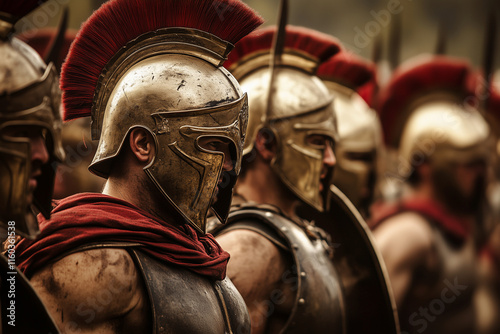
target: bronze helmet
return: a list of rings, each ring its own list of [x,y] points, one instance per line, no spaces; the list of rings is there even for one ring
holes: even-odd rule
[[[12,221],[15,222],[16,233],[25,237],[34,238],[38,233],[38,225],[35,215],[39,210],[46,218],[50,217],[54,180],[57,163],[64,159],[64,153],[61,142],[60,91],[58,85],[58,77],[53,63],[46,65],[37,52],[20,40],[12,36],[14,23],[21,17],[2,12],[0,8],[0,69],[1,80],[0,85],[0,176],[2,187],[0,191],[0,222],[5,225]],[[33,128],[43,133],[49,156],[49,161],[41,166],[41,174],[36,177],[37,185],[33,194],[33,203],[28,203],[29,185],[31,174],[31,156],[30,139],[21,135],[14,137],[8,134],[12,128],[23,129]]]
[[[334,96],[334,109],[338,122],[338,130],[339,138],[335,152],[337,163],[334,171],[333,182],[351,201],[362,213],[367,214],[369,207],[374,197],[377,178],[380,169],[380,165],[383,148],[382,135],[380,122],[376,113],[369,105],[376,90],[376,83],[375,65],[359,57],[348,51],[343,51],[322,63],[318,69],[318,75]]]
[[[398,150],[397,173],[401,179],[408,179],[419,164],[428,161],[435,168],[450,168],[456,163],[466,163],[480,160],[487,162],[492,151],[489,126],[473,103],[475,101],[476,81],[474,72],[466,61],[445,56],[422,55],[409,60],[398,68],[387,86],[381,93],[379,110],[387,145]]]
[[[92,115],[92,138],[100,141],[89,170],[97,175],[108,178],[114,159],[119,153],[130,130],[137,127],[147,129],[155,140],[156,156],[144,170],[166,201],[189,223],[201,233],[205,233],[206,216],[222,172],[224,153],[204,150],[197,144],[200,137],[215,136],[229,140],[233,147],[234,172],[228,174],[220,190],[217,201],[212,208],[222,223],[227,219],[233,187],[240,169],[241,154],[247,122],[247,96],[241,92],[238,82],[222,65],[235,42],[261,24],[261,20],[248,6],[234,0],[214,1],[196,0],[136,1],[117,0],[106,3],[92,15],[76,37],[62,70],[63,103],[67,119]],[[220,16],[218,3],[232,8]],[[122,29],[125,21],[135,29]],[[88,80],[82,88],[81,78],[86,76]],[[240,24],[239,20],[245,20],[245,25]]]
[[[304,202],[320,211],[324,211],[327,200],[329,181],[320,194],[320,178],[324,149],[307,143],[306,138],[311,135],[325,135],[335,142],[337,138],[336,122],[333,110],[332,97],[325,85],[315,74],[317,68],[320,62],[330,57],[339,51],[340,47],[336,39],[313,30],[299,27],[287,26],[283,37],[284,47],[273,67],[269,66],[276,51],[272,46],[272,41],[277,29],[272,27],[255,32],[247,36],[238,43],[229,58],[227,67],[239,81],[243,90],[249,93],[249,124],[243,153],[248,154],[252,151],[257,133],[262,129],[271,130],[277,143],[277,153],[270,165],[289,190]]]

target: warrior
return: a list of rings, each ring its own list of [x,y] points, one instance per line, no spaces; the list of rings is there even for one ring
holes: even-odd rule
[[[238,180],[231,214],[226,225],[214,227],[213,232],[220,243],[231,255],[228,274],[244,298],[250,313],[253,333],[334,333],[357,332],[347,318],[356,315],[345,310],[344,287],[332,259],[334,251],[329,235],[311,221],[297,215],[303,205],[315,212],[329,212],[331,178],[336,159],[333,149],[338,138],[332,95],[316,74],[319,64],[339,52],[341,44],[332,37],[306,28],[285,26],[283,8],[279,28],[272,27],[255,32],[245,37],[237,44],[226,65],[249,93],[249,125],[243,151],[242,174]],[[391,329],[383,328],[383,333],[394,333]],[[351,281],[355,285],[359,281],[357,277]],[[351,262],[344,258],[346,264]]]
[[[481,251],[479,261],[479,280],[477,292],[474,300],[476,308],[477,320],[478,328],[476,333],[483,334],[491,334],[500,332],[500,320],[498,316],[500,309],[500,214],[500,137],[500,92],[497,86],[490,84],[487,99],[484,103],[486,111],[486,117],[493,133],[495,142],[496,151],[493,158],[493,170],[494,180],[489,182],[488,189],[489,208],[491,209],[492,222],[484,225],[484,233],[487,237]]]
[[[382,153],[382,135],[380,122],[376,113],[370,106],[373,94],[376,89],[376,82],[375,65],[363,59],[348,51],[343,51],[320,65],[318,69],[318,75],[324,82],[334,96],[334,111],[337,117],[339,140],[336,144],[335,153],[337,163],[335,167],[333,178],[333,184],[339,188],[351,201],[365,218],[369,216],[369,208],[376,195],[376,189],[377,177],[381,168]]]
[[[14,246],[20,236],[33,240],[39,233],[38,223],[35,215],[40,212],[45,218],[50,218],[51,202],[54,185],[55,170],[64,157],[61,141],[60,91],[58,85],[58,76],[53,63],[47,65],[32,48],[14,36],[14,24],[38,6],[41,1],[23,2],[0,1],[0,75],[2,79],[0,83],[0,176],[2,187],[0,191],[0,228],[6,251],[4,256],[0,254],[1,278],[1,333],[58,333],[54,323],[37,295],[26,278],[16,267],[17,260]]]
[[[99,333],[215,333],[248,332],[250,323],[244,301],[225,274],[229,256],[205,230],[206,215],[210,207],[223,223],[227,217],[233,187],[240,169],[241,153],[247,122],[247,98],[232,75],[222,65],[233,44],[261,24],[262,20],[248,7],[237,0],[135,0],[112,0],[101,6],[83,25],[72,45],[62,70],[61,83],[65,120],[91,115],[93,140],[99,140],[96,154],[89,168],[92,172],[107,179],[102,194],[82,193],[58,201],[50,220],[40,219],[41,233],[36,242],[22,241],[18,246],[20,266],[47,305],[60,329],[66,333],[86,332]]]
[[[83,117],[76,120],[64,123],[61,132],[62,140],[62,144],[66,154],[66,158],[64,162],[58,166],[55,181],[53,199],[61,199],[77,193],[86,192],[101,192],[104,184],[104,179],[89,172],[87,167],[91,163],[96,151],[97,147],[96,143],[91,141],[90,128],[90,117]],[[60,72],[64,59],[67,55],[70,46],[76,36],[77,31],[70,29],[43,28],[33,31],[29,31],[19,34],[17,37],[25,42],[32,47],[43,57],[47,57],[51,55],[50,41],[54,39],[59,30],[64,32],[61,38],[62,42],[58,54],[54,54],[56,69]]]
[[[379,207],[373,218],[374,235],[385,261],[398,307],[401,329],[410,333],[472,333],[474,321],[472,300],[476,279],[476,252],[475,235],[481,223],[482,209],[486,194],[486,173],[491,153],[489,127],[471,101],[475,101],[474,76],[469,64],[465,61],[443,56],[421,56],[404,64],[397,70],[386,88],[381,92],[379,111],[387,145],[398,150],[398,163],[395,173],[402,185],[400,197],[396,203],[387,203]]]
[[[342,333],[342,303],[336,272],[329,257],[333,249],[324,233],[309,222],[299,218],[294,210],[304,202],[323,212],[335,159],[333,149],[337,136],[331,96],[322,82],[314,74],[319,62],[338,52],[339,48],[337,41],[318,32],[303,28],[287,26],[285,43],[279,66],[273,70],[270,66],[272,43],[277,28],[272,27],[249,35],[240,41],[229,59],[229,68],[249,94],[249,118],[248,135],[244,145],[243,171],[238,182],[233,203],[247,209],[254,207],[253,212],[231,220],[231,224],[217,233],[217,240],[232,256],[227,272],[245,300],[251,317],[252,333],[303,333],[306,329],[313,333],[328,331],[335,333]],[[299,286],[298,275],[303,275],[305,286]],[[273,83],[269,78],[274,74]],[[297,268],[303,269],[297,274]]]

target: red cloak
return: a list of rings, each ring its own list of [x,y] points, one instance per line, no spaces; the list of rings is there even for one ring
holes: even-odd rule
[[[372,218],[369,224],[370,228],[373,230],[381,224],[387,219],[397,214],[410,211],[418,213],[435,223],[446,232],[461,240],[465,240],[472,232],[472,226],[465,220],[455,216],[453,216],[441,206],[434,202],[427,200],[423,200],[412,198],[393,204],[384,204],[374,205],[372,208]]]
[[[62,255],[82,245],[100,242],[129,242],[143,245],[140,249],[154,258],[169,264],[180,266],[211,279],[224,280],[229,254],[225,252],[210,234],[201,236],[188,224],[184,222],[175,224],[163,221],[127,202],[107,195],[88,193],[84,193],[71,196],[58,202],[52,213],[51,220],[46,220],[39,214],[39,220],[41,233],[36,240],[32,241],[25,239],[20,242],[16,248],[16,261],[20,269],[26,276],[31,277],[36,271]]]

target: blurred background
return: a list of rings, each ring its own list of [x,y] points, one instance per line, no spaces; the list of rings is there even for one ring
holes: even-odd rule
[[[440,28],[446,37],[446,54],[467,58],[478,67],[482,64],[486,24],[489,13],[494,12],[500,17],[500,2],[496,0],[290,0],[289,24],[309,27],[336,36],[352,51],[364,57],[371,58],[375,39],[380,35],[387,41],[390,23],[401,19],[401,46],[399,57],[401,61],[423,52],[435,52]],[[17,28],[20,32],[35,28],[57,25],[63,6],[68,6],[70,10],[70,28],[78,29],[83,21],[105,1],[101,0],[52,0],[45,4],[42,8],[19,23]],[[271,25],[276,23],[279,0],[243,0],[260,13],[266,21],[265,25]],[[500,68],[500,49],[495,56],[495,68]],[[387,46],[382,55],[387,58]],[[497,36],[497,45],[500,45],[500,36]]]

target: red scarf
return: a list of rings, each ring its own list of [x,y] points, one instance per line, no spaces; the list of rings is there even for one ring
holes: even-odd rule
[[[420,214],[433,222],[443,229],[448,233],[461,240],[465,240],[472,232],[472,228],[468,222],[455,216],[453,216],[437,203],[426,200],[414,199],[408,199],[394,204],[384,204],[374,205],[372,208],[372,218],[369,224],[371,229],[374,230],[387,219],[399,213],[411,211]]]
[[[71,196],[60,201],[52,212],[51,220],[47,220],[39,215],[41,233],[35,241],[23,240],[19,243],[16,249],[18,266],[29,278],[38,270],[56,258],[82,245],[99,242],[124,242],[139,243],[144,246],[139,249],[151,256],[166,263],[181,266],[196,273],[218,280],[224,280],[229,254],[223,250],[210,234],[200,236],[187,222],[176,225],[163,221],[122,200],[105,195],[86,193]]]

